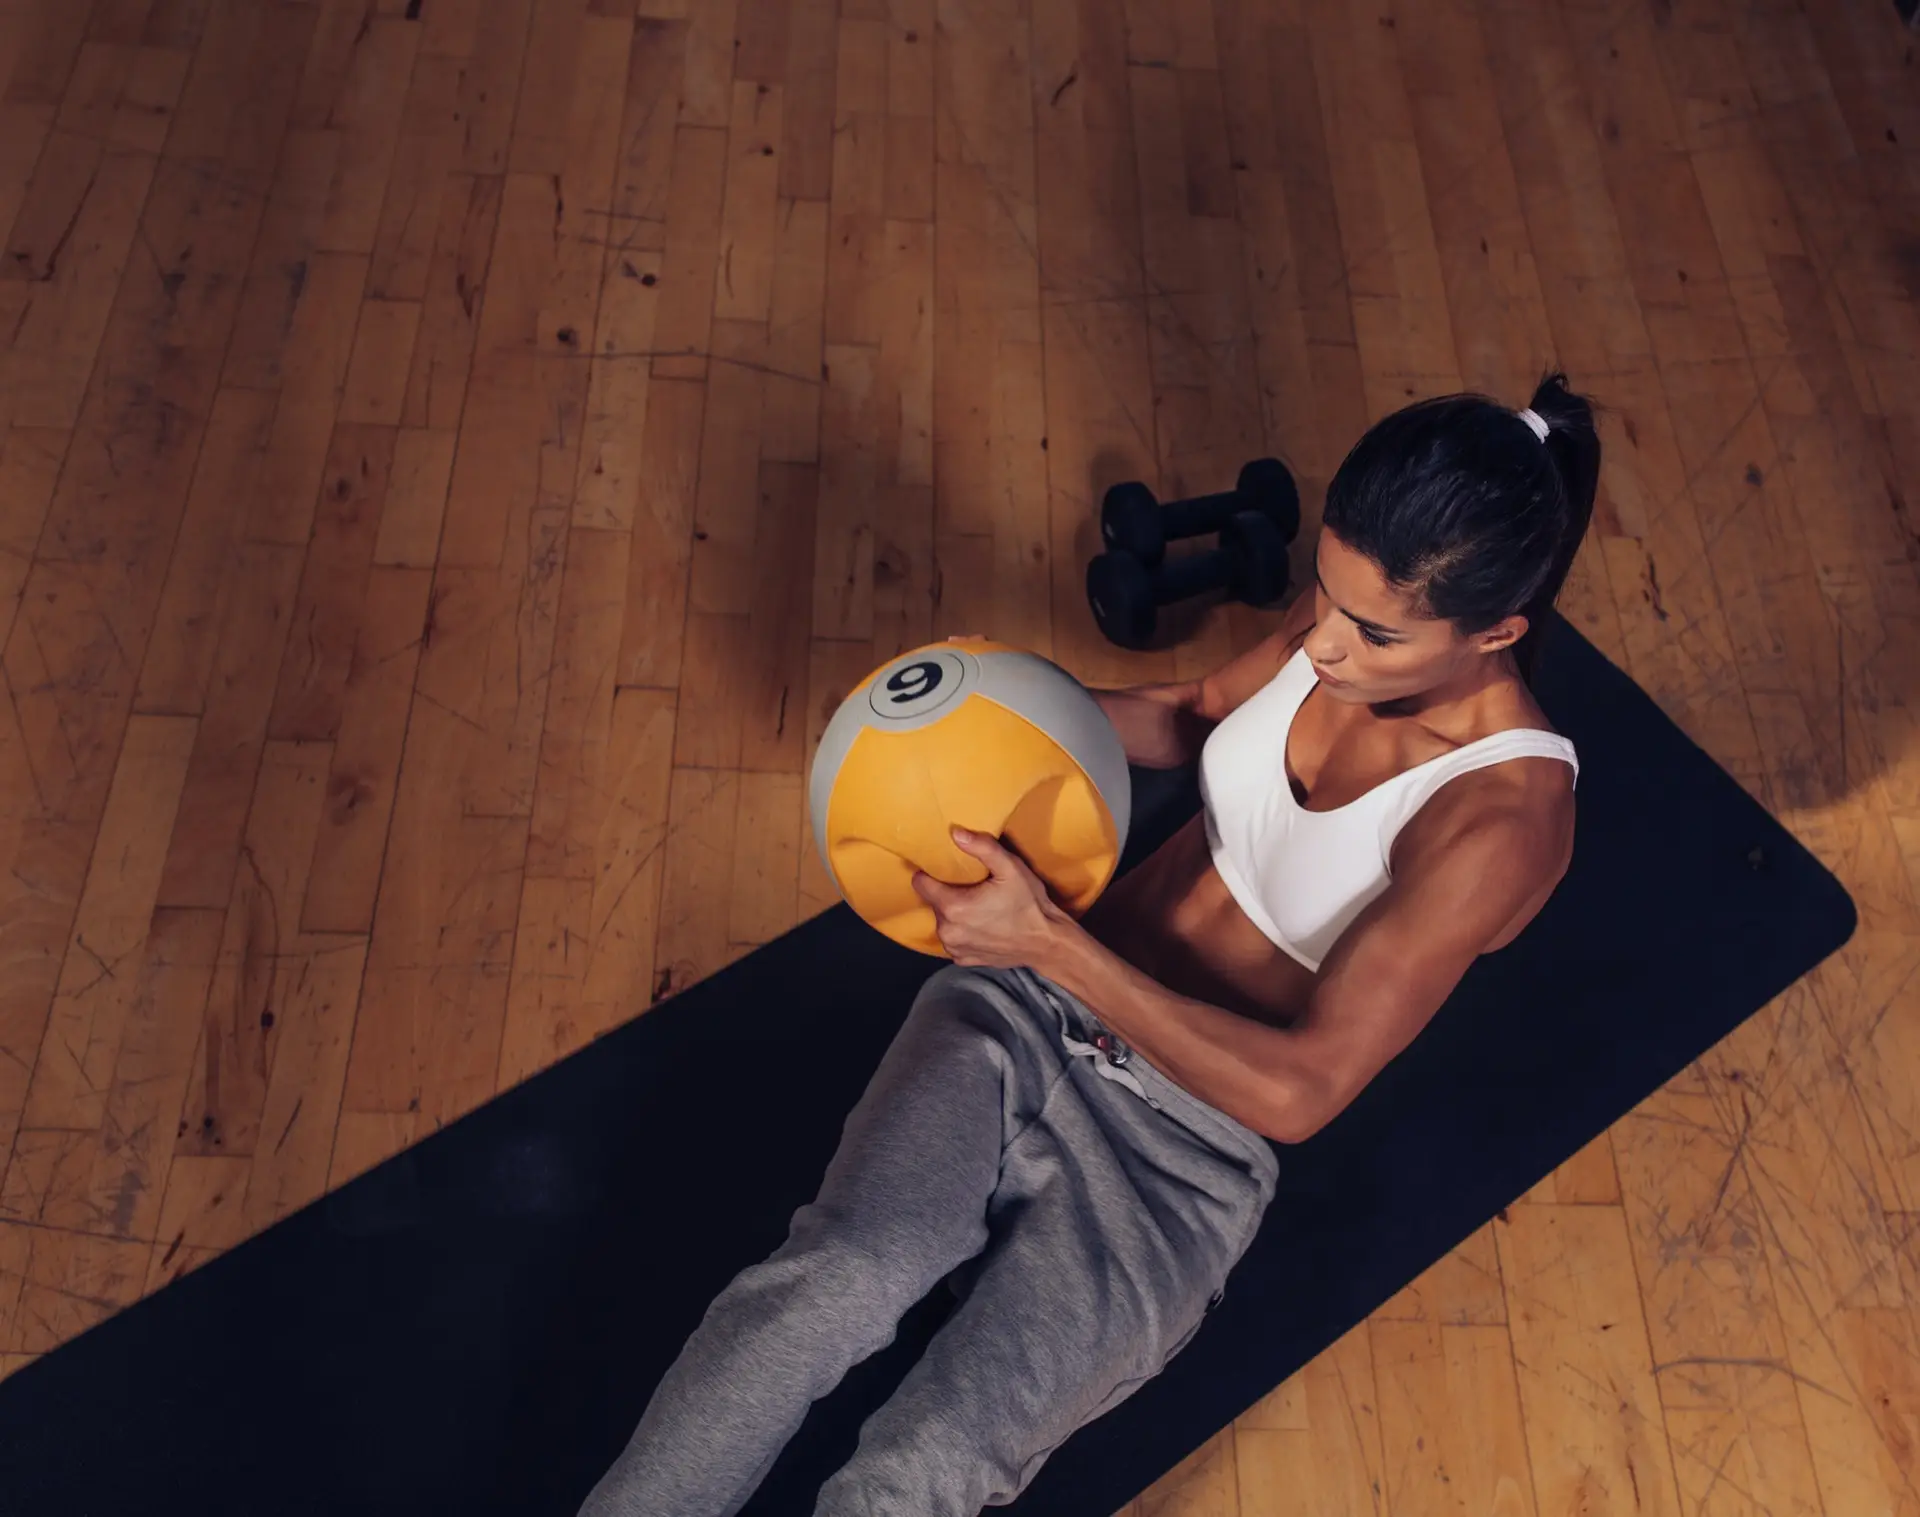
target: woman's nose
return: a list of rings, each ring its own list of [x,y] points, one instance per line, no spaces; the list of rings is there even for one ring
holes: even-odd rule
[[[1314,663],[1324,666],[1334,666],[1344,657],[1343,652],[1325,624],[1315,628],[1304,641],[1303,646],[1309,657]]]

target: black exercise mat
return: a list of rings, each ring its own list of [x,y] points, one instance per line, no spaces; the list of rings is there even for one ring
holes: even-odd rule
[[[840,909],[802,927],[0,1384],[0,1510],[37,1516],[570,1513],[624,1441],[650,1389],[725,1281],[780,1243],[790,1211],[811,1197],[843,1121],[933,962],[899,950]],[[1556,625],[1537,685],[1542,703],[1582,752],[1578,838],[1571,875],[1519,942],[1477,965],[1433,1024],[1336,1122],[1307,1144],[1282,1150],[1279,1196],[1219,1311],[1165,1374],[1059,1452],[1013,1512],[1106,1517],[1848,939],[1855,913],[1841,885],[1589,645]],[[909,1317],[898,1341],[821,1404],[747,1511],[797,1515],[941,1319],[940,1292]],[[1134,856],[1193,812],[1191,776],[1142,776]]]

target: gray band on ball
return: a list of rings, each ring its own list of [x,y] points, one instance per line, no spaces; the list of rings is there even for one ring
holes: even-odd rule
[[[1061,701],[1059,681],[1066,671],[1032,653],[1008,651],[985,655],[992,660],[991,677],[984,681],[979,694],[1013,712],[1053,738],[1089,777],[1111,816],[1116,830],[1116,853],[1124,848],[1130,825],[1131,781],[1124,747],[1109,719],[1088,691],[1084,701]]]

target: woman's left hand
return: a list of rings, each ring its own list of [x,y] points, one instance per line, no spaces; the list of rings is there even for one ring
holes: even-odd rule
[[[920,872],[914,876],[914,888],[935,911],[939,938],[954,962],[966,966],[1006,968],[1027,967],[1043,956],[1065,918],[1039,879],[1026,864],[992,837],[955,828],[952,834],[957,847],[986,866],[989,877],[978,885],[951,886]]]

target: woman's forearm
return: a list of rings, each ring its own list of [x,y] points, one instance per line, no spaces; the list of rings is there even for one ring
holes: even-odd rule
[[[1179,768],[1196,760],[1213,724],[1202,712],[1202,687],[1198,681],[1184,684],[1148,686],[1094,692],[1095,697],[1122,741],[1128,760],[1139,767],[1161,769]]]
[[[1061,914],[1055,921],[1047,950],[1036,956],[1032,968],[1084,1001],[1100,1020],[1155,1067],[1192,1094],[1265,1136],[1280,1141],[1297,1141],[1318,1126],[1323,1090],[1313,1069],[1292,1045],[1292,1033],[1175,993],[1133,967]]]

